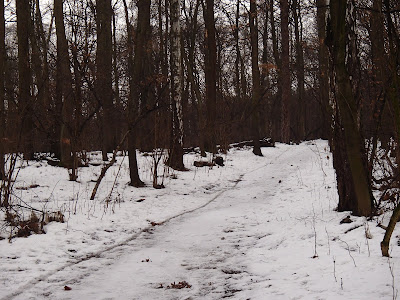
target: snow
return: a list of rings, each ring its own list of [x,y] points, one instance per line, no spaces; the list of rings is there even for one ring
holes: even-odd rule
[[[385,230],[377,226],[378,221],[388,222],[389,214],[370,221],[352,216],[353,224],[339,224],[348,214],[334,211],[338,200],[331,154],[325,141],[319,140],[296,145],[277,144],[276,148],[262,148],[264,157],[254,156],[250,149],[231,149],[225,157],[225,167],[193,168],[193,161],[200,158],[195,154],[185,154],[184,161],[189,170],[185,172],[169,171],[164,180],[165,189],[153,189],[151,173],[152,157],[139,154],[140,175],[149,186],[137,189],[129,186],[128,161],[122,156],[118,156],[118,163],[110,169],[101,185],[95,200],[89,200],[94,183],[102,166],[92,166],[80,169],[79,182],[69,182],[65,169],[49,166],[44,162],[31,162],[21,167],[15,184],[17,195],[26,202],[40,210],[63,211],[66,223],[53,222],[45,227],[46,234],[0,241],[0,299],[281,299],[394,299],[400,284],[400,250],[397,243],[400,228],[396,228],[392,239],[390,260],[381,256],[380,245]],[[91,160],[101,159],[100,153],[91,153]],[[182,283],[183,289],[170,288],[174,284]],[[3,237],[7,237],[6,228],[2,227]],[[28,187],[38,183],[36,188]]]

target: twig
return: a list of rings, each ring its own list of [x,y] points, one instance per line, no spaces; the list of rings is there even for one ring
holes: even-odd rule
[[[313,208],[313,218],[312,225],[314,233],[314,254],[312,258],[316,258],[318,257],[317,250],[317,241],[316,224],[316,217],[314,207]]]
[[[352,259],[355,267],[357,267],[354,257],[351,255],[351,253],[349,245],[346,241],[344,241],[339,238],[338,239],[338,240],[346,244],[347,246],[347,248],[349,255]]]
[[[326,227],[325,225],[325,230],[327,235],[328,241],[328,257],[330,254],[330,238]]]
[[[337,282],[336,271],[336,261],[334,256],[333,258],[334,270],[334,274],[335,282]]]
[[[398,291],[395,287],[395,279],[393,265],[390,260],[390,256],[388,257],[388,261],[389,269],[391,274],[392,280],[391,287],[392,285],[392,299],[395,300],[397,299]]]

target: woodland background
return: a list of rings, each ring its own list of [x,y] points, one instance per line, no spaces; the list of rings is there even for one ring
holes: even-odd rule
[[[329,140],[336,172],[339,197],[338,211],[350,210],[357,215],[370,216],[379,212],[382,201],[391,201],[392,208],[397,207],[400,151],[400,72],[399,67],[400,51],[400,2],[393,0],[306,1],[288,0],[245,1],[199,0],[188,1],[168,0],[113,1],[109,0],[63,1],[16,0],[2,2],[0,15],[0,176],[4,185],[11,180],[10,153],[22,153],[25,160],[37,159],[42,153],[51,153],[52,162],[68,169],[70,180],[77,180],[79,167],[85,163],[85,152],[102,149],[104,162],[110,159],[107,153],[128,149],[131,185],[142,186],[137,169],[136,150],[168,149],[168,166],[184,171],[183,156],[185,149],[199,146],[203,154],[227,151],[230,143],[245,140],[253,140],[253,154],[261,155],[262,138],[288,143],[320,138]],[[9,207],[8,192],[2,192],[1,207]],[[380,172],[373,172],[376,163],[381,164]],[[385,149],[384,155],[377,156],[377,149]],[[377,189],[381,191],[379,198],[372,192]]]

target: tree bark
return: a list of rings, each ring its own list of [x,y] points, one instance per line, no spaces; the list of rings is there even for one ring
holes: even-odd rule
[[[0,181],[5,177],[4,161],[5,149],[5,125],[6,127],[5,118],[5,68],[6,59],[5,46],[5,29],[4,6],[4,0],[2,0],[0,7]],[[1,200],[0,203],[1,206]]]
[[[303,43],[301,33],[301,22],[300,5],[298,0],[293,0],[292,5],[292,13],[294,21],[295,37],[296,59],[296,66],[297,88],[297,107],[296,118],[297,122],[296,139],[299,141],[304,140],[306,136],[306,114],[305,91],[305,77],[304,64]]]
[[[21,139],[22,147],[25,159],[30,160],[34,158],[33,139],[33,101],[30,90],[32,78],[31,73],[29,49],[29,38],[30,16],[30,1],[26,0],[16,0],[17,22],[18,50],[19,96],[19,108],[22,121],[21,128]]]
[[[75,142],[75,132],[73,124],[73,115],[74,97],[72,77],[70,66],[70,60],[68,48],[68,44],[65,33],[65,28],[63,16],[63,0],[54,0],[54,11],[56,27],[57,43],[57,59],[56,63],[57,68],[56,81],[57,101],[62,103],[61,120],[60,145],[61,155],[61,164],[65,167],[72,170],[71,180],[76,180],[77,175],[76,172],[77,167],[72,154],[74,152],[73,145]]]
[[[398,60],[400,56],[399,51],[400,42],[398,38],[398,30],[392,19],[391,14],[386,14],[386,21],[388,28],[387,30],[388,34],[388,45],[389,43],[388,52],[388,62],[385,66],[388,78],[387,87],[387,91],[386,95],[390,103],[393,110],[395,137],[397,143],[399,146],[400,138],[400,77],[398,74]],[[396,147],[396,161],[398,166],[400,166],[400,147]],[[384,0],[385,8],[388,11],[390,11],[390,1]]]
[[[249,20],[250,26],[251,48],[252,74],[252,86],[253,84],[252,93],[252,104],[251,127],[252,137],[254,145],[253,148],[253,152],[255,155],[262,156],[259,139],[260,141],[259,117],[260,113],[259,111],[260,107],[259,104],[261,100],[260,73],[258,61],[258,36],[257,13],[257,4],[256,0],[250,0],[250,9]]]
[[[268,1],[265,1],[264,8],[264,25],[262,42],[263,46],[261,62],[262,62],[261,75],[261,89],[263,96],[263,105],[262,118],[264,122],[264,135],[272,138],[272,134],[271,107],[271,101],[272,99],[270,91],[270,68],[268,56],[269,54],[268,43],[269,45],[269,27],[268,25],[269,21],[270,7]]]
[[[121,104],[120,93],[120,75],[118,67],[118,61],[120,57],[117,41],[117,35],[116,16],[114,11],[112,16],[113,24],[113,62],[114,84],[114,90],[115,104],[115,108],[113,109],[112,120],[116,122],[123,111]],[[120,140],[121,136],[121,130],[115,127],[115,134],[113,144],[114,145]]]
[[[353,94],[350,77],[346,67],[346,43],[347,39],[346,32],[346,18],[347,0],[331,1],[331,8],[330,12],[331,22],[330,26],[331,30],[332,55],[337,89],[336,94],[336,100],[338,108],[339,124],[341,124],[344,141],[345,150],[344,152],[346,156],[344,162],[348,161],[351,177],[351,181],[346,183],[348,187],[354,189],[354,195],[353,199],[339,199],[339,207],[341,201],[353,201],[354,205],[353,213],[357,215],[369,216],[372,212],[372,199],[368,176],[362,157],[365,150],[357,124],[357,105]],[[335,164],[336,168],[344,168],[344,163],[339,164]]]
[[[274,59],[275,63],[275,67],[277,71],[277,92],[275,98],[272,103],[271,108],[271,122],[272,126],[271,130],[273,139],[276,140],[280,139],[281,135],[281,116],[279,115],[281,103],[282,95],[282,86],[281,82],[282,72],[282,68],[281,70],[282,63],[280,54],[278,50],[278,36],[277,38],[274,10],[274,0],[269,0],[269,8],[270,18],[271,34],[272,52]]]
[[[111,0],[96,0],[96,14],[97,36],[96,67],[96,80],[95,84],[96,96],[102,105],[103,109],[102,124],[102,129],[103,135],[102,146],[103,160],[107,162],[107,153],[112,151],[115,147],[115,120],[113,120],[113,114],[114,110],[113,101],[112,78],[112,32],[111,28],[112,18],[112,13]]]
[[[214,0],[205,0],[204,18],[205,22],[205,70],[206,92],[206,109],[207,113],[206,120],[206,129],[204,147],[206,151],[216,153],[216,107],[217,103],[216,74],[217,61],[216,54],[217,53],[216,48],[215,25],[214,14]]]
[[[332,135],[331,131],[332,110],[331,106],[329,102],[329,62],[328,51],[327,47],[325,43],[326,35],[326,24],[327,4],[327,0],[317,0],[317,27],[319,43],[318,50],[318,60],[319,66],[318,81],[319,85],[318,89],[321,108],[323,119],[322,137],[326,139],[330,139]]]
[[[386,101],[388,89],[390,89],[390,78],[387,71],[387,66],[389,63],[389,58],[385,50],[385,42],[386,30],[384,26],[384,16],[382,10],[382,0],[374,0],[373,4],[373,8],[371,12],[369,36],[371,43],[371,51],[373,79],[373,85],[375,89],[375,97],[374,110],[372,115],[374,130],[372,138],[372,152],[370,156],[368,168],[370,176],[372,176],[373,165],[378,142],[378,136],[380,124]]]
[[[169,164],[173,169],[180,170],[184,170],[183,157],[183,136],[184,132],[183,123],[182,94],[183,90],[182,83],[182,68],[181,45],[180,14],[180,0],[171,0],[170,7],[170,15],[171,29],[170,34],[171,38],[170,51],[171,84],[172,135],[172,144],[169,155]]]
[[[281,72],[280,81],[282,94],[281,97],[281,141],[284,143],[290,143],[290,112],[289,108],[291,93],[290,67],[289,46],[289,7],[288,0],[280,0],[281,16],[281,46],[282,50],[281,59]]]
[[[48,113],[50,92],[49,79],[49,69],[47,57],[48,46],[43,27],[42,18],[40,8],[40,0],[36,0],[33,6],[34,12],[31,18],[31,22],[29,38],[31,43],[32,51],[31,55],[32,59],[32,65],[35,76],[35,81],[37,92],[35,96],[37,100],[37,109],[36,118],[44,131],[49,131]]]
[[[398,204],[394,210],[385,233],[383,241],[381,243],[381,247],[382,255],[387,257],[391,256],[389,254],[389,247],[391,236],[395,228],[396,224],[400,219],[400,205]]]
[[[132,26],[130,25],[126,0],[123,0],[128,33],[129,61],[129,70],[130,88],[128,104],[128,123],[129,129],[131,129],[139,112],[138,107],[140,101],[144,102],[147,95],[145,68],[147,45],[147,41],[150,31],[150,0],[140,0],[137,2],[138,10],[134,57],[132,51],[133,42],[132,31]],[[137,133],[133,130],[131,130],[128,139],[129,164],[130,170],[130,185],[137,187],[145,186],[144,184],[140,179],[138,172],[138,167],[136,153],[136,141]]]

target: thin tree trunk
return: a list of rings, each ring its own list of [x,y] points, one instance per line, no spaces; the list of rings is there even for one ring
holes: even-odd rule
[[[235,50],[236,54],[235,67],[235,85],[236,97],[238,101],[241,99],[241,95],[240,74],[240,63],[241,57],[239,41],[239,27],[240,7],[240,0],[237,0],[236,4],[235,25],[233,32],[235,41]]]
[[[329,64],[328,51],[327,47],[325,43],[326,35],[326,22],[327,4],[327,0],[317,0],[317,27],[319,43],[318,51],[319,67],[319,72],[318,76],[319,88],[318,90],[322,113],[323,121],[322,138],[330,139],[332,135],[331,132],[332,109],[329,101]]]
[[[374,132],[372,138],[372,152],[370,156],[368,169],[370,178],[372,175],[373,166],[378,140],[378,136],[380,124],[386,101],[388,88],[390,88],[390,79],[387,73],[387,66],[389,59],[384,47],[385,43],[384,34],[386,31],[384,25],[384,16],[382,10],[382,0],[374,0],[373,5],[373,9],[371,12],[371,23],[369,34],[371,45],[372,68],[374,81],[373,84],[376,89],[376,101],[374,107],[374,111],[372,116],[374,121]]]
[[[274,0],[269,0],[270,26],[271,24],[271,36],[272,50],[275,63],[275,66],[277,70],[277,92],[274,100],[271,106],[271,112],[272,136],[274,140],[278,139],[281,135],[281,130],[280,126],[281,122],[277,107],[278,107],[278,100],[281,105],[282,91],[282,83],[281,85],[282,69],[281,70],[282,61],[278,49],[278,40],[276,32],[275,18],[274,13]]]
[[[30,160],[34,158],[33,139],[33,101],[30,90],[32,78],[31,73],[29,51],[30,4],[30,1],[26,0],[16,0],[17,20],[18,51],[19,91],[19,101],[20,115],[22,120],[21,129],[22,144],[25,159]]]
[[[115,110],[114,108],[113,113],[112,119],[116,122],[122,113],[121,101],[120,96],[120,76],[118,68],[119,51],[117,43],[117,35],[116,16],[114,11],[113,14],[113,19],[112,17],[113,23],[113,62],[114,84]],[[113,136],[114,140],[112,142],[113,145],[116,145],[121,138],[121,129],[117,128],[113,128],[115,129],[115,135]]]
[[[386,19],[388,26],[389,58],[386,68],[388,75],[390,79],[387,83],[387,96],[389,100],[393,110],[394,122],[394,127],[396,135],[395,138],[398,145],[400,144],[400,78],[398,74],[398,60],[399,56],[398,47],[398,42],[399,42],[397,37],[398,33],[393,22],[391,14],[386,14]],[[398,166],[400,166],[400,147],[396,147],[396,161]],[[385,8],[388,12],[390,9],[390,1],[384,0]]]
[[[138,104],[141,98],[146,91],[141,85],[144,74],[144,61],[146,53],[146,39],[147,41],[150,25],[150,0],[139,0],[137,4],[138,8],[138,12],[135,45],[135,53],[133,57],[133,36],[132,38],[133,30],[129,20],[127,1],[123,0],[125,11],[125,16],[127,29],[129,53],[128,61],[129,73],[129,80],[130,88],[128,104],[128,126],[130,130],[138,114]],[[138,168],[136,152],[136,139],[137,133],[133,130],[131,130],[128,137],[129,166],[130,170],[130,185],[137,187],[145,186],[144,184],[140,179],[138,172]]]
[[[49,76],[48,53],[48,43],[44,29],[43,24],[42,17],[40,9],[40,0],[35,0],[35,25],[38,41],[38,45],[41,50],[42,70],[42,83],[41,81],[42,96],[41,98],[42,102],[40,103],[42,111],[47,116],[47,110],[50,103],[50,91]],[[51,23],[50,25],[50,31],[51,29]]]
[[[5,76],[4,78],[5,72],[6,55],[5,50],[5,30],[4,7],[4,0],[1,0],[2,4],[0,6],[0,181],[5,177],[4,161],[5,149],[5,140],[4,142],[5,134],[5,125],[6,127],[5,118]],[[0,203],[1,206],[1,200]]]
[[[295,33],[296,62],[297,91],[297,111],[296,115],[297,123],[297,128],[296,132],[297,136],[297,140],[304,140],[306,135],[306,114],[305,91],[305,83],[304,60],[303,49],[301,33],[301,23],[300,6],[298,0],[293,0],[292,7],[292,13],[294,21]]]
[[[384,238],[382,242],[381,243],[381,247],[382,255],[387,257],[391,256],[389,254],[389,247],[391,236],[395,228],[396,224],[400,219],[400,205],[398,204],[393,212],[387,228],[385,232]]]
[[[41,129],[47,133],[49,129],[48,119],[49,93],[50,95],[49,86],[49,69],[47,59],[47,42],[44,31],[43,26],[40,8],[40,4],[39,0],[35,0],[32,4],[32,8],[34,12],[31,16],[31,24],[29,34],[30,43],[32,48],[31,55],[33,71],[35,75],[35,83],[37,91],[36,99],[37,99],[36,108],[37,106],[36,117],[37,123],[41,124]]]
[[[39,44],[42,50],[42,57],[43,69],[42,73],[43,83],[43,99],[42,97],[43,103],[42,102],[44,114],[47,114],[47,110],[50,103],[50,84],[49,75],[48,52],[48,43],[49,43],[44,30],[41,12],[40,9],[40,4],[39,0],[36,0],[36,15],[37,23],[36,23],[39,40]],[[52,25],[53,20],[51,20],[50,28],[49,30],[49,34],[51,33]]]
[[[280,0],[281,16],[281,45],[282,50],[281,59],[281,75],[280,79],[282,95],[281,96],[281,138],[282,142],[286,143],[290,143],[290,112],[289,107],[291,95],[290,65],[289,48],[289,7],[288,0]]]
[[[270,70],[269,69],[270,67],[268,63],[268,58],[269,28],[268,24],[269,20],[269,13],[270,9],[269,4],[266,0],[265,2],[264,11],[264,21],[263,44],[262,58],[261,79],[261,89],[263,96],[263,100],[264,106],[263,115],[262,119],[264,119],[264,134],[267,136],[272,137],[272,132],[271,109],[271,94],[269,90],[270,88],[270,77],[269,79]]]
[[[249,20],[250,26],[251,48],[252,72],[253,85],[252,102],[251,130],[252,134],[253,144],[253,152],[255,155],[262,156],[260,145],[259,114],[260,116],[259,107],[259,103],[261,99],[260,74],[259,66],[258,61],[258,36],[257,13],[257,4],[256,0],[250,0],[250,9]]]

